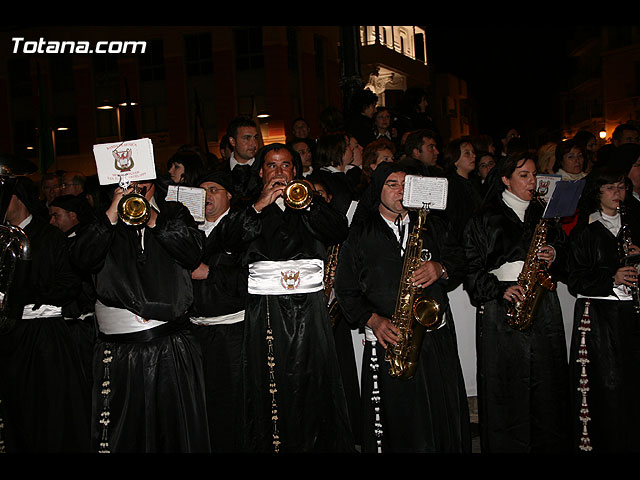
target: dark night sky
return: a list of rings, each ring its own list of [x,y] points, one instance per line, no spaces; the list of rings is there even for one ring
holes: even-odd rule
[[[428,62],[440,72],[449,72],[467,80],[468,94],[476,100],[481,133],[498,134],[503,127],[515,126],[521,130],[542,128],[558,122],[557,116],[558,108],[558,94],[564,87],[570,64],[566,58],[565,39],[572,34],[572,28],[560,25],[507,27],[494,25],[471,26],[465,25],[426,25]]]

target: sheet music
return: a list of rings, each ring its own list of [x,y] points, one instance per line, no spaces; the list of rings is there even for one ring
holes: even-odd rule
[[[406,175],[405,180],[403,203],[406,208],[422,208],[424,204],[428,205],[429,209],[444,210],[447,204],[448,186],[448,180],[443,177],[426,177],[415,175]]]
[[[187,207],[196,222],[204,222],[205,218],[205,204],[206,192],[203,188],[174,185],[169,185],[167,195],[165,200],[170,201],[178,201]]]

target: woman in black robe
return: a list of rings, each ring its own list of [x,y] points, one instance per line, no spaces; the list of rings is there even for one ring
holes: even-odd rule
[[[471,218],[463,235],[468,274],[464,283],[473,305],[477,308],[476,327],[478,399],[481,448],[484,453],[503,452],[560,452],[568,450],[568,370],[566,346],[561,308],[555,291],[544,291],[530,328],[522,331],[507,324],[506,311],[513,303],[522,299],[523,288],[516,283],[530,247],[534,232],[543,212],[542,205],[531,199],[536,185],[534,156],[527,152],[513,154],[502,161],[496,174],[490,177],[497,181],[487,205]],[[563,272],[563,234],[556,222],[548,226],[546,240],[538,256],[545,261],[551,261],[550,271],[553,276]]]
[[[607,452],[621,452],[640,451],[640,414],[637,407],[640,389],[640,313],[634,313],[634,304],[640,308],[629,287],[638,285],[638,266],[624,266],[624,256],[620,249],[622,240],[627,234],[631,244],[630,252],[640,254],[640,226],[638,216],[622,215],[616,210],[630,193],[626,191],[624,172],[617,168],[596,168],[590,174],[583,195],[582,214],[570,237],[568,288],[576,298],[570,360],[572,392],[573,447],[582,451]]]
[[[427,215],[426,227],[422,235],[423,249],[430,251],[430,261],[437,274],[434,281],[425,288],[421,296],[434,299],[440,306],[446,322],[441,328],[425,334],[420,350],[418,367],[412,379],[393,378],[389,373],[390,364],[384,360],[386,348],[371,328],[366,331],[366,341],[363,356],[362,390],[363,410],[363,452],[470,452],[469,414],[466,393],[458,354],[455,329],[447,294],[447,285],[463,272],[463,258],[461,246],[453,241],[443,222],[437,217]],[[382,187],[393,172],[402,172],[400,167],[391,163],[381,163],[373,173],[371,187],[379,200],[371,207],[367,219],[354,227],[341,248],[335,283],[338,302],[352,328],[370,326],[373,314],[390,319],[394,313],[404,261],[401,245],[379,210]],[[416,220],[413,212],[404,216],[406,232],[410,232]],[[375,414],[379,406],[380,418]]]

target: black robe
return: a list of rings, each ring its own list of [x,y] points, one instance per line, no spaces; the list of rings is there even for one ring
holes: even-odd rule
[[[82,371],[80,355],[64,317],[60,316],[18,319],[11,330],[0,334],[0,411],[5,427],[1,433],[7,452],[34,453],[89,453],[90,394],[88,382]],[[25,278],[26,284],[15,298],[19,305],[51,305],[61,307],[72,301],[80,286],[80,277],[71,269],[63,232],[35,215],[24,229],[30,243],[31,260]]]
[[[508,262],[525,260],[535,228],[542,214],[542,206],[532,202],[526,210],[524,223],[520,221],[515,212],[499,198],[470,219],[464,234],[464,245],[468,271],[464,284],[473,305],[477,307],[476,330],[478,400],[482,453],[505,452],[563,452],[568,450],[569,427],[568,422],[568,368],[565,335],[561,309],[556,291],[545,292],[531,328],[525,331],[519,331],[507,325],[506,314],[508,303],[503,297],[504,291],[516,282],[501,282],[491,271]],[[551,223],[546,241],[556,249],[556,258],[549,269],[556,279],[561,278],[566,260],[563,232],[557,223]]]
[[[119,222],[113,226],[105,214],[80,230],[72,250],[72,259],[78,268],[94,272],[97,299],[105,305],[128,310],[143,319],[161,320],[167,323],[140,332],[105,335],[101,330],[94,354],[92,430],[93,449],[103,451],[137,453],[142,452],[209,452],[209,438],[207,425],[201,352],[190,330],[187,311],[193,300],[191,273],[199,264],[202,256],[203,237],[186,207],[176,202],[165,202],[153,228],[145,228],[143,250],[136,229]],[[110,422],[104,426],[100,419],[108,413]],[[103,382],[108,382],[109,389],[103,389]]]
[[[613,277],[620,264],[617,239],[600,221],[587,224],[580,224],[574,228],[570,236],[569,275],[568,284],[571,294],[585,296],[576,300],[570,355],[571,381],[573,398],[571,417],[573,428],[573,448],[578,449],[587,437],[594,452],[622,453],[640,451],[640,441],[638,434],[640,427],[640,414],[637,407],[637,402],[640,395],[640,318],[632,313],[632,301],[587,298],[592,297],[605,297],[613,294]],[[585,356],[588,360],[585,373],[588,380],[586,403],[590,420],[587,424],[586,436],[583,440],[583,425],[580,419],[583,398],[579,390],[582,373],[581,359]],[[638,221],[629,217],[632,237],[636,245],[640,243]],[[589,331],[583,331],[582,319],[588,301]],[[580,348],[583,340],[586,353]]]
[[[237,452],[241,449],[242,429],[242,396],[241,392],[242,382],[241,354],[244,326],[244,321],[228,324],[206,325],[193,324],[192,329],[200,345],[202,354],[208,418],[212,452]],[[245,307],[247,292],[247,269],[241,265],[241,257],[239,253],[227,252],[219,238],[211,231],[205,242],[205,251],[202,262],[210,267],[208,277],[203,280],[193,280],[194,300],[190,313],[192,317],[216,317],[243,311]],[[213,229],[223,228],[227,222],[233,219],[234,212],[221,219],[219,224]]]
[[[243,364],[245,437],[244,448],[250,452],[273,452],[272,396],[270,392],[267,334],[267,319],[271,324],[272,330],[277,413],[277,426],[281,452],[343,452],[355,450],[324,291],[312,293],[285,295],[261,295],[249,294],[246,307]],[[249,265],[254,262],[311,259],[326,259],[326,246],[342,242],[347,234],[347,219],[319,198],[306,210],[299,211],[288,208],[283,212],[276,204],[269,205],[259,215],[249,206],[241,222],[243,229],[235,229],[238,236],[250,242],[244,250],[243,265]]]
[[[413,378],[408,380],[393,378],[388,374],[389,364],[384,361],[385,350],[376,342],[375,347],[367,340],[363,357],[362,388],[363,412],[363,452],[376,452],[373,374],[377,374],[382,416],[382,452],[470,452],[471,446],[468,404],[458,353],[455,329],[447,294],[447,280],[439,280],[424,290],[423,295],[438,301],[448,321],[444,327],[426,334],[422,343],[417,371]],[[398,242],[392,231],[377,212],[373,212],[367,221],[352,229],[340,252],[335,287],[339,304],[352,327],[363,327],[374,312],[390,319],[395,309],[400,279],[404,262]],[[464,266],[461,247],[453,241],[443,222],[439,218],[428,215],[422,245],[430,251],[433,260],[444,264],[453,282]],[[375,348],[378,367],[371,366],[372,348]]]

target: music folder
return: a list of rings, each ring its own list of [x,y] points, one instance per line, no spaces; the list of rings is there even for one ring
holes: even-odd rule
[[[405,208],[412,209],[419,209],[426,205],[429,209],[442,210],[446,209],[448,190],[448,182],[447,178],[441,177],[427,177],[416,175],[406,175],[405,180],[403,201],[402,202]]]
[[[165,200],[170,201],[178,201],[187,207],[196,222],[205,222],[205,208],[206,192],[203,188],[174,185],[170,185]]]
[[[585,185],[585,179],[573,181],[560,181],[556,182],[551,197],[547,203],[543,217],[547,218],[571,217],[575,212],[581,195]]]

